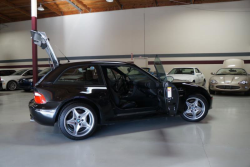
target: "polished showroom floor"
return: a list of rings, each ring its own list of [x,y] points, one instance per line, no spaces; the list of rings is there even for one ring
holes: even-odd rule
[[[63,136],[57,127],[49,127],[40,125],[34,122],[29,122],[28,101],[32,98],[33,94],[20,91],[11,92],[7,91],[0,91],[0,167],[67,167],[71,166],[78,167],[137,167],[141,166],[146,167],[210,167],[250,167],[250,97],[239,95],[226,95],[222,94],[214,96],[214,104],[205,120],[199,123],[190,123],[186,122],[179,117],[152,119],[129,122],[100,127],[93,137],[83,141],[72,141]]]

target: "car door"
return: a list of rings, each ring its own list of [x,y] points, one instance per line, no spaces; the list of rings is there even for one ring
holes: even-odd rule
[[[169,82],[167,77],[163,66],[161,61],[157,55],[154,62],[154,65],[156,69],[157,77],[158,77],[159,85],[158,97],[160,101],[160,104],[159,104],[163,111],[168,113],[170,115],[174,115],[176,114],[178,110],[179,100],[179,95],[178,90],[173,83]]]

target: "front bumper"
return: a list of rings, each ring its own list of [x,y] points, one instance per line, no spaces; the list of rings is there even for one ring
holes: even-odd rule
[[[209,86],[210,90],[215,91],[230,92],[245,92],[249,91],[249,85],[245,85],[241,84],[243,85],[237,84],[233,85],[233,84],[231,85],[227,84],[229,85],[214,84],[210,84]]]
[[[18,82],[19,86],[20,89],[29,90],[33,89],[33,83],[31,82],[21,80]]]
[[[5,90],[6,88],[6,83],[2,81],[0,81],[0,90]]]
[[[56,121],[57,111],[58,103],[53,102],[49,102],[45,104],[36,104],[33,98],[29,103],[30,117],[40,124],[44,125],[53,126]]]

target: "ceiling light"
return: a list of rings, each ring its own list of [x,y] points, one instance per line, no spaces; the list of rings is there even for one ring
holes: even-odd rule
[[[41,3],[40,2],[40,6],[38,8],[39,11],[44,11],[44,9]]]
[[[113,2],[113,0],[105,0],[108,2]]]

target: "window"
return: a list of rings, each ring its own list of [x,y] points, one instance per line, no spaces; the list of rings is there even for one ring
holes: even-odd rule
[[[185,74],[194,75],[194,69],[192,68],[176,68],[172,69],[169,73],[170,74]]]
[[[198,70],[200,69],[195,68],[195,72],[198,73],[202,73]]]
[[[217,75],[247,75],[247,73],[244,69],[238,68],[223,68],[219,70],[218,70],[216,74]]]
[[[85,85],[99,85],[103,84],[101,77],[99,77],[97,69],[99,67],[95,66],[82,66],[84,67],[79,67],[71,68],[65,71],[56,82],[56,84],[68,84]]]
[[[148,79],[148,76],[147,76],[143,73],[137,69],[129,66],[122,66],[118,67],[118,69],[119,70],[126,75],[131,79],[133,80],[138,79]]]
[[[24,75],[26,76],[31,75],[33,75],[33,70],[31,70],[27,71]]]

